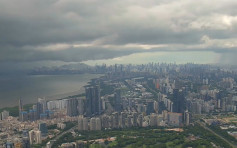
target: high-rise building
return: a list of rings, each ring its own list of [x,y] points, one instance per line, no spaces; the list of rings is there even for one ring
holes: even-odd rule
[[[19,114],[19,120],[22,121],[21,117],[21,113],[23,110],[23,106],[22,101],[23,100],[19,99],[19,110],[18,108]]]
[[[143,115],[141,113],[138,117],[137,122],[138,126],[141,127],[143,126]]]
[[[187,109],[184,113],[184,119],[185,123],[184,121],[185,125],[189,125],[190,123],[190,114]]]
[[[29,118],[28,117],[28,113],[26,111],[22,111],[21,114],[21,121],[23,122],[28,120]]]
[[[132,113],[133,119],[132,125],[134,126],[137,126],[137,113],[135,112]]]
[[[44,113],[43,112],[43,105],[41,103],[37,102],[36,105],[36,116],[37,114],[36,118],[37,120],[40,119],[40,114]]]
[[[158,115],[157,118],[157,126],[161,126],[163,121],[163,116],[162,115]]]
[[[151,114],[150,116],[150,120],[149,125],[152,127],[157,126],[157,114]]]
[[[85,103],[84,105],[84,99],[80,98],[78,100],[78,106],[77,107],[78,111],[78,115],[83,115],[84,113],[84,107]]]
[[[147,103],[146,114],[149,115],[152,113],[154,113],[154,101],[152,100],[147,100]]]
[[[110,120],[109,116],[105,115],[103,115],[101,121],[102,119],[102,127],[105,128],[109,128],[110,126],[110,122],[109,118]]]
[[[127,118],[125,120],[126,124],[125,122],[126,126],[127,127],[129,128],[132,127],[132,116],[127,116]]]
[[[37,130],[39,131],[35,131],[35,138],[36,136],[35,140],[37,144],[41,144],[42,140],[41,135],[41,131]]]
[[[191,102],[191,110],[193,114],[201,114],[202,110],[201,104],[199,102],[195,101],[196,102]]]
[[[84,131],[88,130],[88,118],[83,118],[83,130],[86,130]]]
[[[114,112],[112,115],[112,127],[114,128],[118,128],[119,126],[119,116],[117,112]]]
[[[40,132],[41,130],[41,133],[42,137],[46,137],[48,133],[48,129],[46,123],[39,123],[38,127]]]
[[[101,114],[101,105],[100,90],[99,86],[87,86],[85,87],[86,93],[86,116],[90,116],[94,115]]]
[[[159,103],[156,101],[154,101],[154,109],[155,113],[159,113],[158,112]]]
[[[120,123],[120,127],[122,128],[125,128],[125,124],[126,114],[125,112],[121,112],[120,121],[119,119]]]
[[[91,118],[90,121],[90,130],[93,130],[91,131],[96,130],[96,118]]]
[[[37,117],[37,113],[36,110],[32,110],[34,109],[28,111],[30,112],[28,114],[29,118],[30,121],[35,121]]]
[[[42,111],[44,114],[47,109],[47,103],[45,98],[38,98],[38,102],[42,105]]]
[[[34,130],[30,130],[32,131],[29,131],[29,136],[30,144],[33,144],[35,140]]]
[[[121,93],[120,89],[117,89],[115,93],[115,110],[116,112],[120,112],[122,108],[121,105]]]
[[[184,112],[185,108],[185,100],[183,92],[178,89],[174,89],[173,92],[173,112],[182,113]]]
[[[1,113],[1,119],[4,120],[8,118],[9,116],[9,112],[5,110]]]
[[[96,130],[101,130],[102,126],[101,128],[101,119],[100,118],[96,118]]]
[[[29,132],[29,136],[30,144],[41,144],[42,140],[41,135],[41,131],[37,130],[32,130],[30,131]]]
[[[83,117],[81,116],[79,116],[78,121],[78,130],[81,131],[83,130]]]
[[[67,108],[67,115],[70,116],[77,116],[78,114],[78,109],[77,108],[78,102],[76,98],[72,98],[74,99],[68,99],[67,101],[67,105],[66,110]]]

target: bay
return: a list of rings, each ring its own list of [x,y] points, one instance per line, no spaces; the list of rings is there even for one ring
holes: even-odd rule
[[[43,98],[45,96],[46,100],[50,100],[59,99],[65,97],[82,93],[84,93],[84,89],[83,86],[85,86],[91,79],[96,78],[101,76],[102,75],[94,74],[79,74],[77,75],[36,75],[26,76],[4,77],[0,77],[0,108],[7,107],[15,106],[18,105],[18,101],[20,98],[22,99],[24,104],[35,103],[36,103],[38,98]]]

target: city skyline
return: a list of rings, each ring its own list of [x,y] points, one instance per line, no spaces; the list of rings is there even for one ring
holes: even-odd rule
[[[55,0],[38,2],[37,0],[32,1],[26,0],[20,2],[16,1],[12,1],[2,0],[0,3],[1,7],[0,14],[0,49],[1,53],[0,58],[0,73],[13,73],[25,69],[41,66],[58,65],[67,64],[73,62],[83,62],[93,60],[101,60],[110,59],[120,61],[125,57],[133,54],[133,59],[129,62],[136,63],[136,58],[140,58],[153,59],[153,61],[185,63],[192,62],[206,64],[214,63],[235,65],[236,48],[237,44],[236,33],[237,13],[235,9],[237,5],[236,1],[232,0],[225,1],[217,0],[214,2],[187,0],[182,0],[178,1],[170,0],[166,1],[160,0],[137,1],[133,0],[125,1],[119,1],[115,0],[110,2],[93,0],[89,1],[82,0],[78,1],[74,0],[66,1]],[[199,56],[202,60],[194,59],[192,59]],[[152,55],[154,52],[157,56],[157,59]],[[190,56],[191,58],[181,58]],[[163,58],[164,52],[166,58]]]
[[[0,148],[182,148],[237,148],[237,8],[237,0],[217,0],[211,1],[201,0],[81,0],[0,0],[0,144]]]
[[[237,82],[236,84],[237,73],[230,68],[212,65],[196,64],[191,63],[185,64],[148,63],[150,64],[132,65],[98,65],[94,67],[85,67],[92,73],[99,72],[97,73],[104,74],[97,78],[92,79],[84,87],[85,89],[83,93],[52,100],[48,100],[48,98],[38,98],[36,103],[28,104],[19,99],[17,107],[7,108],[2,109],[0,116],[0,125],[1,134],[0,147],[11,147],[16,148],[20,146],[24,148],[33,147],[61,148],[90,147],[96,145],[100,147],[125,147],[130,146],[143,147],[148,145],[156,147],[167,147],[172,144],[172,147],[185,147],[189,146],[198,147],[199,144],[206,148],[219,146],[227,148],[236,147],[237,143],[236,137],[237,101]],[[43,70],[38,72],[43,75]],[[67,74],[71,76],[74,74]]]

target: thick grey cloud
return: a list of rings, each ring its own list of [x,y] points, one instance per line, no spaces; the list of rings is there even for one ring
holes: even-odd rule
[[[192,50],[197,51],[211,51],[220,53],[236,53],[237,39],[237,1],[233,0],[219,0],[211,1],[201,0],[197,1],[193,0],[143,0],[139,1],[135,0],[114,0],[112,1],[102,0],[22,0],[0,0],[0,62],[18,62],[51,61],[78,62],[87,60],[113,58],[138,52],[157,51],[181,51],[183,52]],[[226,58],[228,54],[223,54],[223,58]]]

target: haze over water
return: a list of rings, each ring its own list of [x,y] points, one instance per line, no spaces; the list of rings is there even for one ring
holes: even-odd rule
[[[105,64],[109,65],[114,64],[137,64],[156,63],[171,63],[184,64],[188,63],[203,64],[218,64],[220,60],[220,54],[213,52],[209,51],[193,51],[189,52],[148,52],[136,53],[126,56],[119,57],[111,59],[101,60],[90,60],[83,63],[90,65],[101,64]]]
[[[61,97],[65,97],[71,95],[73,95],[84,92],[82,87],[85,85],[92,79],[100,76],[101,75],[91,74],[81,74],[79,75],[46,75],[32,76],[10,77],[1,77],[0,80],[0,108],[8,106],[16,106],[18,103],[18,99],[22,99],[24,104],[35,103],[39,97],[46,97],[47,100],[52,99],[60,99]]]

